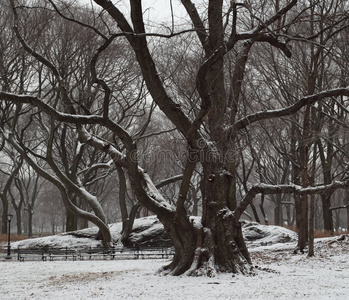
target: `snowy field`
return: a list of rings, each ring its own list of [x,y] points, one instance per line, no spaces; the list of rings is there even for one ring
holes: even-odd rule
[[[316,258],[307,258],[305,254],[294,255],[291,250],[296,244],[277,244],[272,246],[256,247],[251,249],[254,265],[258,266],[255,276],[220,274],[213,278],[199,277],[181,277],[159,276],[155,272],[169,260],[117,260],[33,262],[4,261],[0,261],[0,299],[75,299],[160,299],[164,300],[175,299],[274,299],[349,299],[349,240],[337,241],[333,238],[316,240]]]

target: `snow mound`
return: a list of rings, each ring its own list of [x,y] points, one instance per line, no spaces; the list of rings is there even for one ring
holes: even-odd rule
[[[125,246],[156,246],[154,245],[161,246],[171,246],[172,244],[168,236],[165,231],[163,226],[156,216],[151,216],[144,218],[136,219],[131,233],[128,239],[125,243]]]
[[[242,226],[243,235],[245,240],[248,247],[267,246],[276,244],[281,243],[289,243],[297,241],[297,233],[283,227],[271,225],[262,225],[256,222],[248,221],[242,221],[243,225]]]
[[[80,249],[91,247],[100,247],[102,242],[86,237],[77,237],[72,235],[64,234],[60,235],[54,235],[45,237],[28,239],[12,243],[11,246],[14,249],[21,249],[25,248],[36,249],[44,249],[59,248]]]
[[[12,243],[12,248],[63,248],[67,247],[71,249],[81,249],[89,247],[102,247],[101,241],[95,239],[98,232],[98,227],[93,227],[81,230],[45,237],[28,239]],[[269,225],[262,225],[258,223],[244,220],[242,223],[242,229],[248,248],[263,246],[268,246],[280,243],[288,243],[297,241],[297,233],[282,227]],[[126,246],[170,246],[171,242],[165,231],[163,226],[156,216],[140,218],[135,220],[132,232],[130,236],[126,242]],[[120,245],[122,225],[121,222],[109,225],[112,237],[112,243],[115,245]],[[195,217],[195,223],[199,223],[199,218]]]

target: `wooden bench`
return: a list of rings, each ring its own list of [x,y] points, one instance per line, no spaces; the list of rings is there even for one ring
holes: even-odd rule
[[[49,256],[50,261],[52,261],[57,258],[62,258],[66,260],[71,259],[74,261],[77,259],[78,253],[74,250],[69,249],[65,248],[66,249],[50,249],[48,253],[48,258]]]
[[[81,260],[83,260],[86,256],[88,259],[92,259],[92,257],[100,257],[104,259],[111,258],[109,259],[114,259],[117,254],[118,253],[122,253],[123,249],[123,247],[118,247],[116,248],[108,248],[110,249],[102,248],[90,248],[82,250],[80,250],[78,255],[80,259]]]
[[[46,250],[38,249],[17,249],[17,255],[18,261],[24,262],[25,259],[35,260],[36,259],[44,261],[46,261],[48,256],[47,252],[44,251]]]
[[[149,257],[156,258],[154,257],[163,258],[169,258],[169,257],[174,255],[174,249],[169,247],[135,247],[137,248],[133,248],[135,259],[141,258],[143,259],[147,257]]]
[[[92,248],[84,249],[79,251],[78,257],[82,260],[86,258],[88,259],[97,258],[99,257],[105,259],[109,259],[107,258],[113,259],[117,258],[130,259],[137,259],[142,256],[142,252],[140,248],[136,247],[129,247],[131,248],[119,246],[121,247],[113,247],[108,249],[104,248]]]

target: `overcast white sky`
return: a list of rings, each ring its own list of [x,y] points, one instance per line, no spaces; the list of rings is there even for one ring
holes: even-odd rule
[[[145,12],[145,20],[150,20],[159,23],[171,23],[171,10],[170,6],[171,0],[142,0],[143,9]],[[176,0],[172,0],[172,4],[174,13],[178,18],[176,22],[180,22],[180,17],[187,15],[180,1]],[[122,12],[127,16],[130,14],[127,9],[129,0],[112,0]],[[82,3],[90,4],[92,0],[78,0]]]

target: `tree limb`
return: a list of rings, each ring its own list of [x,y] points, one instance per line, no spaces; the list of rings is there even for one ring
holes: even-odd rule
[[[343,209],[347,209],[349,206],[349,204],[345,205],[333,207],[330,207],[329,209],[330,211],[334,210]]]
[[[191,0],[181,0],[181,1],[187,12],[195,28],[197,28],[197,34],[203,48],[206,48],[206,40],[207,36],[205,28],[203,23],[201,19],[195,6]]]
[[[262,111],[251,114],[239,120],[234,124],[227,129],[229,133],[237,132],[245,128],[249,125],[256,122],[268,119],[277,118],[292,115],[298,112],[302,108],[307,105],[310,105],[329,97],[344,96],[349,97],[349,87],[345,88],[340,88],[323,91],[319,93],[303,97],[294,104],[285,108],[270,110]]]
[[[163,187],[169,184],[173,183],[182,179],[183,177],[183,176],[181,173],[180,175],[172,176],[174,177],[167,178],[161,181],[156,184],[155,185],[157,189],[158,187],[158,189]]]
[[[44,102],[40,99],[36,97],[28,95],[19,95],[0,91],[0,101],[10,101],[17,104],[22,103],[30,104],[31,106],[36,107],[40,109],[46,113],[51,117],[57,121],[79,125],[84,124],[99,124],[106,127],[112,131],[116,132],[119,137],[124,143],[126,145],[132,144],[132,138],[128,134],[121,126],[114,122],[108,119],[104,119],[103,116],[95,115],[87,115],[69,114],[60,112],[48,104]]]
[[[334,181],[333,183],[326,185],[318,185],[320,186],[302,188],[301,186],[297,185],[275,185],[261,184],[257,184],[250,188],[234,212],[234,219],[238,222],[242,214],[250,203],[251,203],[257,194],[292,194],[305,195],[320,194],[324,192],[333,191],[339,189],[349,189],[349,180],[346,181]]]

